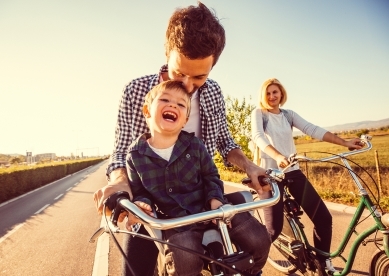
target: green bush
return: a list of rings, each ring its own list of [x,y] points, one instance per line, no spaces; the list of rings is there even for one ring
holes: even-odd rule
[[[58,164],[49,164],[30,167],[26,166],[19,168],[19,167],[1,170],[0,175],[0,187],[1,191],[0,196],[0,203],[4,202],[38,188],[69,175],[100,162],[105,159],[97,158],[99,159],[94,159],[72,162],[66,162]]]

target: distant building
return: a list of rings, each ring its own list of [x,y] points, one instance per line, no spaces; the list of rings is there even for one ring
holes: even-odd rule
[[[44,160],[55,160],[56,158],[56,154],[54,153],[44,153],[42,154],[38,154],[34,156],[35,158],[35,162],[38,162]]]
[[[8,161],[0,161],[0,167],[9,167],[10,165]]]

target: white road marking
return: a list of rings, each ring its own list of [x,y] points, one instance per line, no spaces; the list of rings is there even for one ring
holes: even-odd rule
[[[10,231],[5,235],[4,236],[0,238],[0,243],[1,243],[14,233],[20,228],[24,225],[24,223],[20,223],[22,224],[19,224],[16,226]]]
[[[72,189],[74,187],[69,187],[69,188],[65,190],[68,191]]]
[[[108,266],[109,244],[109,237],[110,236],[105,233],[103,233],[98,239],[96,248],[95,257],[92,274],[92,276],[104,276],[108,275]],[[106,224],[104,215],[102,218],[100,226],[100,227],[104,226]]]
[[[47,204],[45,206],[40,209],[36,212],[33,214],[38,214],[48,207],[49,206],[51,205]]]
[[[30,194],[39,190],[47,187],[53,184],[70,176],[71,175],[68,175],[66,176],[61,179],[57,180],[53,182],[38,188],[27,193],[10,200],[5,202],[1,204],[0,203],[0,207],[1,207],[12,202],[24,197]]]
[[[63,196],[63,194],[61,194],[59,195],[54,199],[56,200]]]

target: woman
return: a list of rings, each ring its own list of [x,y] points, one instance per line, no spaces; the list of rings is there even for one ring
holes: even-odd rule
[[[288,156],[296,152],[292,131],[293,127],[316,139],[355,149],[361,148],[360,141],[358,138],[347,141],[322,128],[312,124],[301,117],[294,111],[279,108],[284,105],[287,99],[287,93],[284,87],[276,78],[265,80],[262,86],[259,105],[259,108],[253,110],[251,120],[253,142],[260,150],[260,166],[266,169],[278,167],[282,169],[288,165]],[[300,205],[314,224],[313,237],[315,247],[329,253],[330,249],[332,234],[332,216],[324,203],[312,185],[301,171],[297,165],[285,170],[285,179],[279,185],[280,191],[283,195],[284,184],[288,183],[291,194]],[[273,242],[277,238],[281,231],[283,226],[283,203],[281,199],[276,205],[264,209],[265,224]],[[271,197],[270,192],[264,192],[261,196],[262,199]],[[326,261],[323,258],[322,263]]]

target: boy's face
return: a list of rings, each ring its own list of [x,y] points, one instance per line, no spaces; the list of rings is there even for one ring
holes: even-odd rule
[[[168,60],[168,77],[172,80],[181,81],[186,90],[190,93],[195,92],[198,88],[204,84],[209,74],[212,69],[213,61],[213,56],[210,56],[203,59],[198,59],[192,60],[187,58],[175,50],[173,50],[169,53]]]
[[[144,105],[143,110],[145,116],[148,122],[151,132],[156,131],[162,133],[169,133],[178,134],[185,125],[188,120],[188,103],[190,100],[187,94],[186,95],[183,91],[179,91],[176,89],[171,90],[167,89],[156,96],[153,100],[151,104]]]

